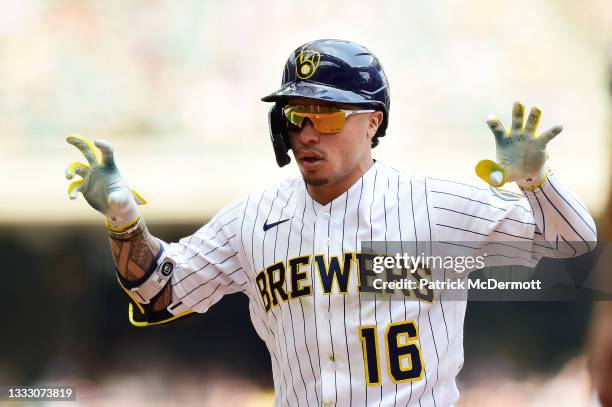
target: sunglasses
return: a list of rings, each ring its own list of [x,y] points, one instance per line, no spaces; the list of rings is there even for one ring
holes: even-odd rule
[[[283,114],[287,120],[287,127],[289,131],[297,131],[303,127],[304,119],[308,118],[311,122],[313,126],[318,132],[328,134],[337,133],[342,130],[346,122],[346,118],[352,114],[369,113],[376,110],[352,110],[342,109],[331,106],[305,105],[297,105],[293,106],[286,106],[283,110]]]

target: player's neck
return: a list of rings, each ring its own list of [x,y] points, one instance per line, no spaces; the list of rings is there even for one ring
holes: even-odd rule
[[[320,186],[307,185],[307,189],[312,199],[322,205],[326,205],[344,193],[362,177],[374,163],[374,160],[370,157],[358,165],[348,175],[333,183]]]

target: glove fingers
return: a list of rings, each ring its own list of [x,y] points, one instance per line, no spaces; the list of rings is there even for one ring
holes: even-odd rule
[[[89,169],[79,167],[75,169],[75,173],[83,178],[89,173]]]
[[[493,133],[498,143],[500,142],[502,138],[506,136],[506,131],[502,123],[494,116],[490,116],[488,120],[487,119],[487,124]]]
[[[544,145],[546,145],[551,140],[555,137],[563,130],[563,126],[559,125],[548,130],[540,135],[536,140],[537,140]]]
[[[537,129],[537,127],[539,123],[541,115],[541,110],[536,106],[534,106],[530,111],[530,113],[527,120],[525,128],[525,133],[529,135],[534,135]]]
[[[101,158],[98,151],[90,141],[84,137],[79,135],[67,136],[66,140],[68,143],[73,145],[80,150],[87,160],[91,168],[101,163]]]
[[[72,163],[65,169],[65,174],[66,178],[70,180],[70,179],[74,178],[75,174],[75,173],[79,175],[84,177],[83,172],[86,174],[90,168],[86,165],[82,163],[76,161]]]
[[[84,180],[78,180],[71,183],[68,188],[68,194],[70,199],[73,200],[77,198],[77,195],[80,190],[84,187]]]
[[[103,165],[108,165],[114,163],[114,152],[112,146],[106,140],[97,139],[95,142],[95,146],[99,148],[101,152],[102,156],[101,155]]]
[[[512,115],[512,124],[511,131],[513,134],[521,131],[523,127],[524,110],[524,106],[520,102],[516,101],[513,106]]]

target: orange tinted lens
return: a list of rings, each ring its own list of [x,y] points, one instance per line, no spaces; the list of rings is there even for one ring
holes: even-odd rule
[[[331,106],[303,105],[288,106],[283,109],[283,113],[291,125],[301,128],[303,124],[303,119],[308,118],[316,130],[322,133],[336,133],[342,130],[345,124],[346,114],[335,107]]]
[[[345,124],[345,116],[344,112],[340,111],[336,112],[323,114],[311,114],[307,115],[313,124],[314,128],[318,131],[322,133],[335,133],[340,132],[343,128]]]

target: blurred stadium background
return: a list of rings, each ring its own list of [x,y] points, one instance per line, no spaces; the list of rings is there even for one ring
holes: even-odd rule
[[[297,1],[111,0],[1,0],[0,23],[0,255],[5,264],[2,303],[6,321],[0,332],[0,386],[57,382],[77,385],[80,405],[233,405],[249,406],[272,405],[270,358],[249,321],[246,296],[228,296],[206,314],[164,327],[143,330],[129,327],[126,300],[116,286],[102,219],[81,200],[68,201],[63,168],[81,156],[63,138],[74,133],[109,140],[115,147],[119,166],[130,181],[151,203],[142,209],[153,234],[168,241],[193,233],[227,201],[295,173],[295,167],[277,169],[268,139],[267,106],[258,99],[278,87],[286,57],[296,46],[316,38],[345,38],[366,45],[381,59],[390,80],[393,100],[388,135],[374,152],[375,157],[394,166],[427,174],[471,176],[476,161],[494,154],[493,140],[484,121],[493,112],[507,124],[514,99],[543,108],[541,130],[561,122],[566,129],[550,146],[552,167],[584,200],[597,219],[601,239],[611,239],[610,200],[612,7],[607,0],[567,1],[444,0],[435,2],[367,1],[301,2]],[[592,303],[469,303],[465,327],[466,362],[459,380],[463,395],[460,405],[587,405],[591,398],[585,355]]]

